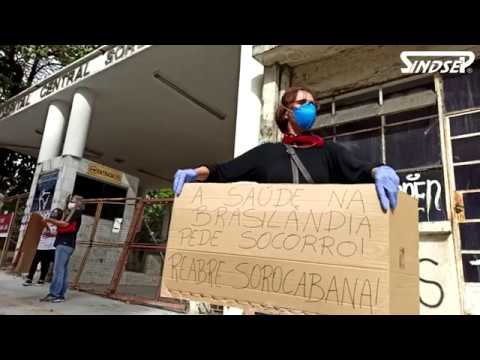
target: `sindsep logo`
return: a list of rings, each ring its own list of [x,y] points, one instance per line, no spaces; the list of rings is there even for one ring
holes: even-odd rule
[[[404,74],[420,74],[440,72],[441,73],[462,74],[466,73],[469,66],[472,65],[475,59],[475,54],[470,51],[404,51],[400,53],[400,58],[405,66],[400,70]],[[471,72],[471,68],[467,71]]]

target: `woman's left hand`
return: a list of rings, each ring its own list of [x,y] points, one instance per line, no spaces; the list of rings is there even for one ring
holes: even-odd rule
[[[394,209],[396,208],[397,204],[398,195],[400,179],[393,168],[384,165],[374,169],[374,175],[377,193],[381,205],[384,212],[387,212],[389,208]]]
[[[176,196],[179,196],[182,191],[184,184],[187,183],[192,182],[197,180],[198,175],[195,169],[181,169],[176,172],[174,179],[173,186],[173,190]]]

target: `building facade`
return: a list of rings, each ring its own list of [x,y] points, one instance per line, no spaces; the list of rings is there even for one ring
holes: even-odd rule
[[[396,169],[401,179],[401,189],[419,200],[421,314],[480,314],[480,212],[480,68],[475,63],[465,74],[403,74],[400,68],[404,67],[400,57],[401,51],[471,51],[478,55],[479,45],[451,46],[417,45],[373,45],[311,46],[261,45],[254,48],[254,55],[265,67],[261,136],[263,141],[278,138],[273,119],[274,110],[283,91],[290,86],[306,86],[313,90],[321,103],[321,112],[315,124],[315,130],[329,141],[337,142],[348,147],[363,159],[378,163],[387,163]]]
[[[480,314],[480,133],[480,68],[474,64],[466,74],[404,74],[400,55],[402,51],[471,51],[479,55],[480,45],[307,45],[205,46],[107,45],[8,101],[0,107],[0,146],[35,155],[39,163],[27,206],[27,213],[41,202],[37,189],[51,192],[50,202],[42,202],[45,209],[62,205],[65,197],[79,189],[90,189],[104,183],[96,195],[106,197],[123,191],[122,196],[142,196],[147,190],[170,186],[175,169],[229,160],[247,151],[262,142],[280,140],[280,134],[275,124],[274,115],[280,97],[289,86],[308,86],[322,103],[314,130],[327,139],[347,146],[363,159],[393,166],[401,177],[401,190],[419,199],[421,314]],[[126,237],[132,208],[124,213],[102,218],[104,241]],[[113,236],[109,230],[118,217],[123,217],[122,231]],[[102,255],[102,267],[106,264],[107,252]]]

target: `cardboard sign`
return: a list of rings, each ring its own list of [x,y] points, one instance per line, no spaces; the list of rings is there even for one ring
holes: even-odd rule
[[[328,314],[419,314],[418,242],[418,224],[417,201],[400,192],[398,208],[392,213],[382,213],[374,185],[316,185],[236,183],[230,184],[202,184],[192,183],[185,186],[181,195],[174,204],[162,281],[162,296],[197,300],[223,305],[250,308],[264,312]]]
[[[8,235],[11,224],[13,217],[13,213],[8,213],[4,214],[0,214],[0,237],[7,237]]]

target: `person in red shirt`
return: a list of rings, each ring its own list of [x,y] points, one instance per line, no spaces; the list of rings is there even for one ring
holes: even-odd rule
[[[57,303],[65,301],[65,294],[68,288],[68,267],[70,259],[75,249],[76,237],[81,225],[84,206],[82,202],[83,197],[74,195],[68,204],[67,209],[61,221],[49,218],[44,219],[46,222],[57,226],[57,235],[54,245],[56,249],[55,256],[53,276],[48,295],[40,300]]]

